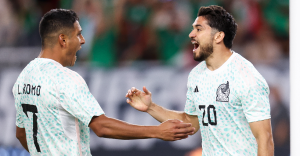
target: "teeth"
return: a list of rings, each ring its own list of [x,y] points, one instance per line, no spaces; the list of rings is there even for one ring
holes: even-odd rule
[[[195,49],[198,49],[199,45],[196,41],[191,41],[194,46],[193,52],[197,50]]]

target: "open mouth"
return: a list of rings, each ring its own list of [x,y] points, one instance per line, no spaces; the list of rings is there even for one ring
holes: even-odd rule
[[[192,43],[194,46],[193,52],[197,50],[199,46],[199,45],[196,41],[192,41]]]

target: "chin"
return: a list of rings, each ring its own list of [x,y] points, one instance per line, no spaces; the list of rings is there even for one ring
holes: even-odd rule
[[[200,62],[204,61],[206,58],[205,56],[201,55],[202,54],[197,55],[197,52],[196,54],[195,52],[193,57],[195,61]]]
[[[76,55],[71,63],[71,66],[74,66],[77,59],[77,57]]]
[[[74,66],[75,65],[75,61],[73,62],[72,62],[70,66]]]

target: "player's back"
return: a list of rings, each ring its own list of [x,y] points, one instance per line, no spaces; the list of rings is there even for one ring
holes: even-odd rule
[[[60,64],[50,59],[41,58],[37,58],[30,62],[24,69],[19,76],[13,88],[13,92],[15,99],[15,103],[17,111],[17,119],[16,123],[18,127],[25,128],[28,147],[31,155],[81,155],[78,153],[83,153],[83,155],[90,155],[89,143],[81,144],[82,141],[89,142],[88,127],[74,117],[74,115],[69,113],[64,107],[65,97],[71,97],[62,95],[69,89],[83,85],[86,85],[83,79],[76,73],[64,67]],[[88,136],[87,140],[81,139],[81,137],[86,137],[87,134]]]

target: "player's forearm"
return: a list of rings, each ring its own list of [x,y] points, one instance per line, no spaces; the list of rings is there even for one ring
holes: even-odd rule
[[[160,136],[158,129],[157,131],[158,126],[141,126],[129,124],[125,122],[112,118],[107,117],[104,115],[100,115],[102,116],[94,117],[91,121],[89,127],[95,132],[97,136],[102,137],[120,139],[134,139],[155,138],[160,138],[159,134]]]
[[[153,133],[154,132],[156,131],[156,127],[158,126],[143,126],[131,125],[130,128],[126,126],[128,126],[129,125],[124,125],[117,128],[118,127],[110,126],[104,128],[107,129],[103,131],[105,131],[102,136],[103,137],[107,138],[122,139],[126,140],[135,139],[139,139],[154,138],[158,138],[157,134]]]
[[[26,150],[29,152],[26,139],[26,135],[25,137],[18,137],[18,139],[21,144],[24,148]]]
[[[153,117],[158,121],[161,122],[165,122],[166,120],[173,119],[177,119],[182,121],[186,123],[190,123],[193,125],[191,126],[195,128],[194,134],[195,133],[199,130],[200,127],[199,126],[198,117],[196,116],[192,116],[188,115],[184,112],[179,111],[169,110],[158,105],[154,103],[153,102],[147,111],[148,115],[149,114]]]
[[[270,119],[265,119],[267,120],[263,120],[249,123],[251,130],[253,134],[256,139],[258,146],[258,156],[273,156],[274,154],[274,146],[272,134],[271,123]]]
[[[274,154],[274,145],[272,137],[272,135],[268,135],[270,136],[264,136],[256,138],[258,145],[258,156],[273,156]]]
[[[16,137],[25,149],[29,152],[27,144],[26,135],[25,128],[19,128],[17,125],[16,128]]]
[[[157,134],[154,132],[157,132],[157,126],[141,126],[129,124],[125,122],[116,119],[108,118],[110,119],[106,121],[101,123],[101,129],[99,133],[97,135],[100,137],[110,138],[121,139],[137,139],[154,138],[158,138]]]
[[[178,119],[184,122],[188,122],[186,118],[185,117],[185,113],[183,112],[171,110],[169,110],[158,105],[154,103],[153,102],[147,111],[148,115],[149,114],[158,121],[161,122],[163,122],[169,119]]]
[[[120,139],[137,139],[154,138],[158,138],[167,141],[173,141],[183,139],[194,133],[195,129],[195,128],[191,127],[191,124],[185,123],[183,123],[178,120],[169,120],[163,123],[158,126],[142,126],[129,124],[125,122],[112,118],[107,117],[104,115],[102,115],[97,117],[93,117],[89,125],[90,128],[95,132],[97,136],[102,137]]]

